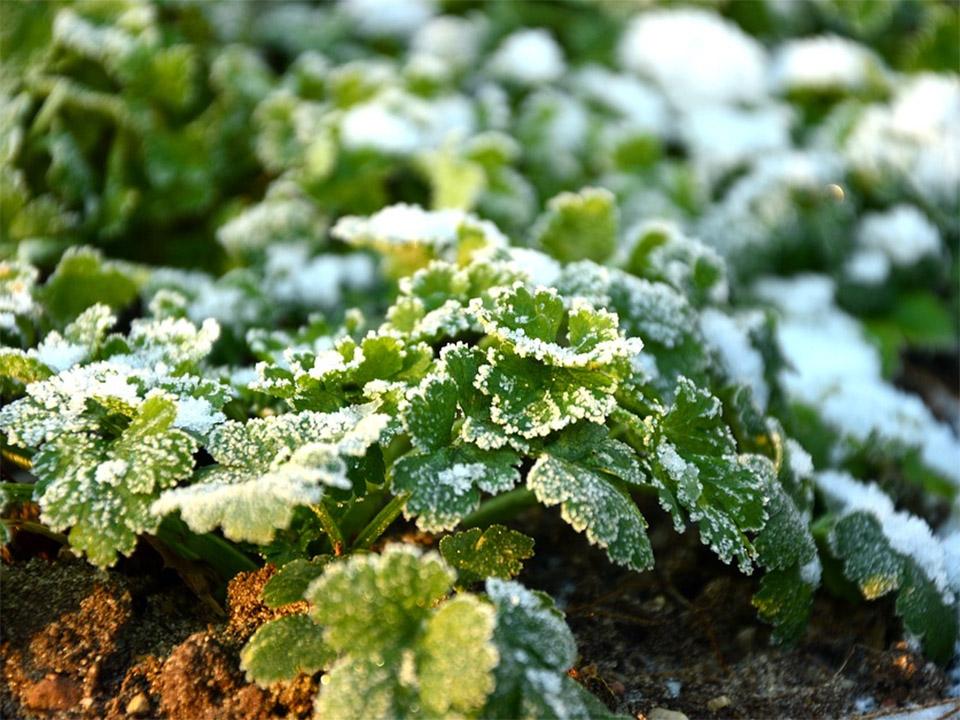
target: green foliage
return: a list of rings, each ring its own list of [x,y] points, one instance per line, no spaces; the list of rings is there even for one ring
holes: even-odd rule
[[[147,398],[116,438],[109,438],[89,432],[60,435],[44,445],[34,458],[33,467],[37,477],[37,498],[44,523],[58,531],[69,529],[70,545],[81,551],[97,566],[105,567],[115,563],[117,553],[129,554],[134,550],[138,534],[155,531],[160,519],[150,513],[150,507],[161,491],[188,477],[193,469],[196,443],[189,435],[171,427],[176,413],[174,401],[162,395],[154,395]]]
[[[249,679],[263,685],[268,685],[281,680],[293,678],[301,673],[311,674],[324,668],[335,658],[335,654],[325,645],[320,630],[310,618],[303,614],[292,614],[267,622],[260,626],[241,651],[241,666]]]
[[[559,260],[568,262],[586,259],[601,262],[610,257],[616,248],[619,218],[615,198],[610,191],[600,188],[586,188],[577,193],[563,193],[549,200],[546,212],[538,219],[532,230],[532,239],[534,244]]]
[[[494,686],[493,671],[499,657],[492,641],[495,619],[493,609],[467,593],[445,600],[456,576],[434,553],[422,556],[410,547],[390,546],[379,556],[359,556],[333,566],[309,586],[306,597],[312,604],[311,617],[324,627],[324,639],[339,658],[329,671],[317,704],[320,713],[361,718],[385,718],[415,714],[442,716],[452,712],[475,715]]]
[[[439,544],[439,551],[446,562],[457,571],[459,585],[468,586],[489,577],[506,579],[510,579],[519,574],[523,566],[523,561],[533,557],[534,540],[529,537],[501,525],[493,525],[483,530],[475,528],[443,537]]]

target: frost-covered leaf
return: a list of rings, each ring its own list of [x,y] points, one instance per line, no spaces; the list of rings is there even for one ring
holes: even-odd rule
[[[404,425],[414,444],[423,451],[435,450],[444,447],[450,443],[457,412],[458,389],[455,383],[448,377],[433,374],[427,376],[418,387],[407,394],[407,404],[403,412]]]
[[[228,539],[264,544],[272,540],[276,530],[289,527],[296,506],[318,504],[323,496],[325,487],[349,489],[352,485],[346,476],[347,467],[334,444],[311,441],[292,452],[279,452],[266,470],[225,465],[216,466],[206,471],[196,484],[166,492],[153,504],[152,510],[159,518],[177,510],[192,530],[201,534],[220,526]]]
[[[477,712],[493,688],[493,671],[499,656],[492,641],[495,619],[493,608],[467,593],[446,601],[456,576],[435,553],[422,554],[414,547],[391,545],[381,555],[355,556],[344,562],[331,564],[307,591],[313,619],[325,628],[325,640],[340,656],[329,672],[317,702],[317,710],[326,717],[361,718],[389,718],[409,715],[419,708],[436,717]]]
[[[457,570],[459,585],[466,586],[489,577],[511,579],[522,571],[523,561],[533,556],[534,541],[530,537],[501,525],[493,525],[483,530],[475,528],[444,537],[440,540],[439,547],[440,552],[446,562]]]
[[[435,258],[454,259],[461,237],[480,238],[484,246],[493,249],[507,246],[507,240],[493,224],[468,213],[452,209],[426,211],[416,205],[398,204],[384,208],[368,218],[352,216],[342,217],[331,230],[333,236],[352,245],[373,248],[391,258],[397,269],[411,272],[422,267]]]
[[[409,497],[404,508],[404,517],[416,517],[418,527],[428,531],[448,530],[456,526],[460,519],[478,506],[481,491],[496,494],[511,490],[520,477],[516,467],[521,459],[510,450],[481,450],[467,444],[426,453],[412,453],[399,458],[391,468],[391,489],[395,494],[408,493]]]
[[[441,717],[452,712],[472,711],[481,707],[494,686],[493,670],[499,659],[497,651],[491,642],[494,626],[494,613],[490,607],[473,596],[464,594],[447,601],[428,620],[416,654],[421,700],[426,711]]]
[[[323,642],[323,630],[305,614],[292,614],[267,622],[260,626],[240,652],[240,666],[246,673],[248,680],[264,686],[283,680],[291,680],[301,673],[312,674],[322,669],[334,660],[336,656]]]
[[[566,262],[588,259],[600,262],[609,257],[616,248],[619,219],[615,196],[609,191],[601,188],[586,188],[577,193],[562,193],[551,199],[544,214],[538,219],[532,231],[533,242],[557,259]]]
[[[737,558],[741,571],[750,572],[757,552],[746,533],[763,529],[767,519],[767,491],[774,474],[773,464],[764,456],[738,453],[735,441],[722,417],[720,400],[681,376],[678,383],[675,402],[655,424],[658,428],[653,435],[655,454],[653,460],[654,472],[687,511],[691,520],[698,522],[702,539],[725,563]]]
[[[160,520],[150,513],[150,507],[161,491],[174,485],[191,474],[196,443],[190,436],[171,427],[177,413],[173,400],[161,395],[153,395],[144,401],[123,432],[115,439],[107,439],[88,432],[59,435],[44,445],[34,457],[33,469],[38,478],[38,492],[43,521],[54,530],[62,531],[68,528],[71,545],[88,556],[91,562],[101,567],[112,565],[118,553],[129,554],[134,548],[138,534],[154,531]]]
[[[816,545],[806,520],[798,510],[793,500],[780,484],[779,478],[770,483],[767,492],[769,500],[767,508],[769,518],[754,542],[758,561],[767,571],[760,583],[760,589],[752,601],[762,619],[774,625],[773,638],[776,642],[792,642],[802,634],[810,615],[814,592],[820,584],[821,568]]]
[[[865,598],[872,600],[897,590],[896,610],[903,618],[906,629],[921,640],[926,653],[939,662],[946,662],[951,656],[955,642],[959,637],[956,589],[950,583],[949,558],[941,541],[934,537],[930,529],[922,519],[895,509],[891,500],[874,484],[864,485],[842,472],[828,471],[817,475],[817,485],[839,516],[828,535],[831,549],[843,562],[844,574],[858,585]]]
[[[661,394],[668,398],[672,395],[677,376],[682,375],[698,381],[705,380],[709,364],[709,358],[697,327],[695,312],[686,298],[666,284],[635,277],[617,269],[603,267],[587,260],[566,266],[557,282],[557,288],[566,297],[582,297],[593,305],[616,313],[621,331],[629,338],[638,337],[643,340],[644,354],[653,359],[653,379]]]
[[[529,590],[515,582],[492,578],[486,581],[486,593],[497,609],[494,639],[500,658],[495,674],[496,686],[483,711],[484,717],[503,718],[524,718],[535,720],[560,717],[578,720],[613,717],[602,704],[568,676],[567,672],[576,660],[576,642],[561,613],[547,595]]]
[[[195,532],[206,532],[219,525],[230,539],[269,543],[277,530],[289,527],[296,506],[317,504],[323,496],[326,487],[349,489],[352,485],[347,475],[348,467],[344,457],[360,457],[377,441],[389,418],[375,411],[375,405],[367,404],[329,413],[301,412],[251,420],[244,423],[232,421],[215,428],[205,445],[217,464],[205,470],[196,484],[164,494],[153,509],[161,515],[177,510]]]
[[[709,302],[720,303],[727,301],[728,292],[727,267],[722,257],[711,247],[684,234],[676,224],[659,221],[649,221],[628,232],[628,246],[624,267],[629,273],[648,280],[665,282],[684,295],[697,307]]]
[[[399,388],[418,383],[429,369],[433,355],[430,347],[422,343],[407,343],[399,333],[385,332],[370,333],[359,342],[347,337],[341,339],[334,348],[314,353],[285,353],[287,368],[260,362],[257,367],[260,378],[250,388],[284,399],[298,410],[334,411],[348,404],[359,403],[369,399],[365,392],[367,385],[393,383]]]
[[[269,607],[277,608],[287,604],[303,600],[304,594],[307,588],[312,581],[321,575],[324,569],[331,559],[329,556],[320,556],[311,560],[303,559],[296,559],[287,563],[272,576],[264,586],[263,591],[263,603]]]
[[[612,561],[639,571],[653,567],[653,553],[645,530],[647,524],[630,495],[628,486],[640,484],[643,476],[635,460],[629,460],[629,450],[617,441],[605,437],[606,433],[597,426],[576,427],[566,438],[547,446],[527,475],[527,484],[540,502],[548,506],[560,505],[563,518],[578,532],[584,532],[591,543],[604,548]]]

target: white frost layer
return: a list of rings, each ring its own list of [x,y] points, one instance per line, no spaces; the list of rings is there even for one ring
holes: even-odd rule
[[[475,61],[480,52],[481,30],[480,23],[462,17],[445,15],[432,18],[428,22],[418,29],[411,43],[412,50],[418,54],[430,56],[440,59],[458,68],[465,68]]]
[[[655,80],[678,108],[696,105],[704,101],[731,102],[761,100],[766,94],[765,68],[767,64],[766,54],[762,46],[732,23],[713,13],[697,9],[665,9],[640,14],[632,20],[623,34],[619,47],[620,62],[627,69]]]
[[[407,37],[427,22],[434,13],[435,5],[431,0],[340,0],[339,9],[352,20],[361,34],[374,37],[383,36]]]
[[[840,505],[843,515],[859,512],[869,513],[876,518],[892,549],[914,560],[948,602],[952,602],[951,584],[948,579],[947,555],[941,542],[936,539],[925,521],[904,511],[896,511],[892,500],[874,483],[864,484],[857,481],[847,473],[829,470],[817,474],[815,480],[819,489]]]
[[[369,217],[349,216],[341,218],[332,229],[332,235],[348,243],[386,248],[411,244],[431,245],[439,249],[453,245],[457,239],[460,227],[466,223],[481,230],[488,242],[497,247],[506,247],[509,241],[490,221],[484,221],[469,213],[453,209],[428,211],[416,205],[402,203],[386,207]]]
[[[958,207],[957,188],[960,184],[960,78],[926,73],[912,78],[900,87],[890,105],[876,104],[869,107],[860,115],[845,141],[843,152],[850,165],[877,183],[903,183],[927,201],[952,210]]]
[[[323,254],[310,258],[310,248],[305,244],[276,244],[267,249],[265,286],[267,294],[280,302],[308,308],[322,307],[327,308],[336,306],[342,302],[344,289],[362,289],[371,287],[376,279],[376,269],[373,259],[366,254],[354,253],[339,255]]]
[[[769,398],[769,389],[764,376],[764,360],[759,351],[751,344],[749,336],[750,327],[759,318],[754,314],[732,317],[714,308],[707,308],[700,314],[700,329],[709,344],[717,351],[727,374],[731,379],[749,386],[753,392],[753,396],[760,408],[765,411]]]
[[[542,29],[524,29],[516,32],[504,39],[489,61],[488,68],[495,77],[526,85],[537,85],[556,81],[561,78],[567,68],[561,48],[549,33]]]
[[[872,74],[879,71],[880,62],[868,48],[854,41],[837,36],[828,35],[789,41],[779,48],[774,59],[771,71],[771,84],[777,91],[834,89],[841,90],[858,90],[868,85]]]
[[[785,389],[792,399],[817,408],[823,420],[849,439],[863,442],[874,436],[882,440],[918,448],[924,464],[960,486],[960,441],[948,426],[937,421],[919,397],[900,390],[883,380],[880,354],[864,335],[858,322],[837,308],[833,302],[834,285],[828,277],[807,275],[791,279],[766,278],[755,284],[754,291],[759,297],[779,307],[783,314],[777,330],[779,343],[792,369],[783,370],[781,378]]]
[[[658,136],[669,135],[671,126],[669,110],[661,93],[651,86],[635,77],[626,74],[614,73],[599,65],[589,65],[578,72],[574,78],[575,87],[584,97],[617,113],[629,122],[631,128],[642,130]]]
[[[937,255],[941,246],[941,239],[938,230],[919,209],[911,205],[901,204],[881,213],[867,213],[860,222],[857,231],[857,241],[863,248],[882,251],[895,266],[910,266],[926,256]]]
[[[694,108],[683,116],[680,127],[680,132],[694,158],[710,176],[722,172],[763,154],[784,150],[790,147],[790,128],[792,113],[785,106],[771,105],[755,109],[746,109],[720,105]]]

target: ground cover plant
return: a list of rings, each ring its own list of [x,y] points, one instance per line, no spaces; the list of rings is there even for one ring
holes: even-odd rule
[[[218,610],[230,579],[268,567],[255,600],[265,613],[246,631],[236,664],[250,682],[273,689],[313,676],[310,702],[317,717],[607,717],[638,708],[595,693],[576,677],[577,647],[562,602],[522,583],[524,567],[547,549],[534,542],[540,518],[558,516],[588,546],[628,573],[652,573],[688,535],[754,582],[751,603],[777,645],[802,639],[818,597],[835,597],[897,618],[898,638],[941,668],[956,667],[960,635],[960,407],[957,388],[960,173],[960,79],[956,61],[957,7],[950,3],[796,3],[454,2],[347,0],[338,4],[86,1],[1,5],[0,438],[5,561],[16,567],[35,536],[102,570],[126,571],[147,545],[202,602]],[[45,709],[96,714],[97,705]]]

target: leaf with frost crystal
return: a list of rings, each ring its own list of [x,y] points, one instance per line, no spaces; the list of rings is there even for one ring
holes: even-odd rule
[[[741,571],[751,573],[756,551],[746,533],[762,530],[767,520],[767,489],[773,481],[774,465],[762,455],[737,454],[736,442],[722,417],[720,400],[682,376],[678,380],[675,402],[661,417],[652,420],[653,431],[649,438],[653,445],[652,464],[654,473],[688,512],[691,520],[698,522],[702,539],[725,563],[737,558]]]
[[[493,578],[486,581],[486,591],[497,612],[494,639],[500,658],[495,674],[496,685],[483,711],[483,717],[500,718],[524,718],[530,720],[557,718],[580,720],[614,717],[600,702],[566,674],[577,659],[576,642],[561,613],[547,594],[529,590],[515,582]]]
[[[902,617],[907,631],[920,639],[925,653],[941,664],[949,662],[959,637],[957,600],[954,594],[939,587],[936,582],[912,556],[899,552],[893,547],[878,518],[870,512],[858,510],[845,515],[835,523],[829,537],[831,549],[844,562],[844,574],[858,585],[866,598],[871,600],[897,590],[896,613]],[[938,542],[931,537],[928,542]]]
[[[643,343],[638,339],[627,340],[619,333],[616,315],[594,308],[584,301],[575,300],[568,311],[555,291],[544,289],[530,290],[521,283],[491,293],[487,300],[475,304],[483,328],[498,344],[487,351],[486,363],[479,368],[473,385],[490,399],[490,418],[509,434],[529,438],[541,437],[581,420],[603,422],[616,406],[614,395],[620,383],[630,372],[630,360],[639,353]]]
[[[458,390],[453,380],[443,375],[433,374],[427,376],[418,387],[407,393],[407,403],[403,409],[403,421],[406,429],[416,447],[424,451],[435,450],[450,444],[458,407]]]
[[[464,441],[474,444],[483,449],[497,449],[510,445],[519,450],[524,449],[527,445],[518,438],[509,436],[504,428],[494,422],[491,416],[491,399],[476,390],[475,385],[479,371],[486,361],[486,355],[481,349],[461,343],[444,346],[439,357],[444,370],[455,383],[458,391],[458,402],[464,415],[464,421],[460,429],[460,436]]]
[[[812,608],[813,594],[820,582],[821,568],[816,546],[807,521],[799,512],[793,500],[776,479],[772,481],[767,490],[769,501],[767,508],[769,518],[754,542],[760,564],[767,570],[760,583],[760,589],[751,602],[758,610],[760,617],[774,626],[773,637],[774,642],[791,642],[799,638],[806,626]]]
[[[645,483],[644,474],[632,452],[622,443],[607,437],[606,429],[597,425],[584,424],[575,427],[545,449],[527,475],[527,484],[542,504],[549,506],[560,505],[563,518],[578,532],[584,532],[591,543],[605,549],[612,562],[640,571],[653,567],[653,553],[645,530],[647,524],[630,495],[627,487]]]
[[[604,267],[589,261],[582,261],[566,266],[557,282],[558,291],[566,297],[583,298],[596,307],[601,307],[616,313],[622,333],[629,338],[642,337],[645,352],[654,357],[658,375],[655,384],[662,395],[670,397],[678,374],[705,382],[710,364],[710,359],[698,330],[695,311],[685,297],[666,284],[638,278],[617,269]]]
[[[360,555],[328,566],[323,575],[311,584],[306,595],[313,619],[325,628],[325,641],[340,657],[329,673],[315,705],[320,716],[352,719],[407,717],[419,708],[436,717],[477,713],[494,687],[493,670],[499,658],[492,640],[495,622],[493,608],[467,593],[447,600],[456,575],[434,552],[424,554],[410,546],[391,545],[380,555]]]
[[[335,659],[336,655],[323,642],[323,630],[305,614],[293,614],[269,621],[260,626],[240,652],[240,665],[249,680],[263,686],[284,680],[291,680],[301,673],[312,674],[322,669]]]
[[[37,488],[43,521],[54,531],[69,529],[70,545],[88,556],[91,562],[100,567],[112,566],[118,552],[128,555],[134,549],[138,534],[155,531],[160,519],[150,513],[150,507],[161,491],[174,485],[192,473],[196,443],[189,435],[171,427],[176,415],[176,406],[172,399],[155,394],[145,400],[124,431],[115,440],[108,440],[88,432],[61,435],[43,446],[34,457],[33,470],[38,478]]]
[[[585,188],[577,193],[564,192],[554,197],[548,202],[548,208],[538,219],[532,230],[532,241],[561,262],[569,262],[586,259],[601,262],[609,257],[616,248],[619,219],[615,196],[608,190],[600,188]]]
[[[523,561],[533,556],[534,539],[501,525],[492,525],[486,529],[474,528],[444,537],[440,540],[439,549],[445,561],[457,570],[459,586],[466,586],[489,577],[509,579],[519,574],[523,566]]]
[[[372,248],[389,258],[395,272],[404,275],[425,266],[433,259],[455,259],[460,242],[465,236],[473,240],[480,238],[484,247],[492,249],[505,247],[509,244],[506,238],[493,223],[480,219],[469,213],[451,209],[426,211],[418,206],[401,203],[387,207],[368,217],[347,216],[340,219],[330,233],[336,238],[354,246]]]
[[[212,432],[206,446],[217,465],[205,470],[196,484],[163,494],[153,510],[160,515],[179,510],[184,521],[196,532],[207,532],[220,525],[228,538],[259,543],[269,543],[277,530],[289,527],[296,506],[317,504],[323,496],[325,487],[348,489],[352,486],[347,476],[347,466],[341,456],[360,457],[378,440],[389,418],[368,405],[345,408],[333,413],[304,412],[251,420],[244,423],[233,421],[221,425]]]
[[[481,450],[467,444],[426,453],[412,453],[399,458],[391,468],[391,489],[395,494],[408,493],[409,497],[404,507],[404,517],[409,518],[416,517],[417,527],[433,532],[454,528],[463,516],[476,509],[479,504],[481,491],[496,494],[512,489],[520,477],[516,468],[521,459],[511,450]]]
[[[398,332],[368,333],[359,343],[348,337],[340,339],[334,349],[289,358],[290,370],[265,363],[258,364],[259,379],[251,388],[285,400],[298,410],[332,411],[346,404],[361,402],[365,399],[364,390],[369,383],[383,382],[416,384],[427,372],[434,356],[429,346],[421,343],[407,343]]]

